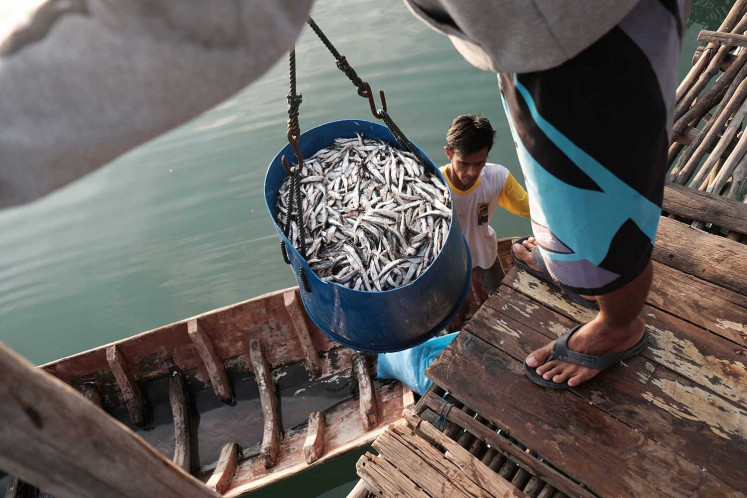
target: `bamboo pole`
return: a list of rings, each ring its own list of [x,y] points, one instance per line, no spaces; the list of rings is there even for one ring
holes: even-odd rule
[[[711,80],[719,71],[722,62],[731,48],[725,45],[720,45],[713,56],[705,70],[700,75],[695,83],[681,99],[677,99],[677,105],[674,110],[674,119],[679,119],[688,110],[695,99]],[[747,24],[747,18],[742,17],[738,23],[731,32],[734,33],[743,33]],[[708,46],[712,45],[709,42]]]
[[[688,125],[694,122],[695,126],[709,110],[725,99],[729,99],[733,88],[732,83],[738,84],[745,76],[745,64],[747,61],[747,51],[742,51],[727,71],[722,74],[708,91],[697,99],[694,104],[681,115],[675,122],[672,129],[672,134],[673,138],[679,137]]]
[[[734,151],[729,157],[717,175],[712,188],[707,189],[708,192],[719,192],[739,166],[740,167],[745,168],[744,164],[747,151],[747,133],[743,133]]]
[[[738,200],[745,182],[747,179],[747,156],[743,155],[735,167],[732,174],[732,183],[725,196],[730,199]]]
[[[156,496],[160,498],[217,498],[218,495],[209,490],[198,480],[178,468],[139,437],[66,384],[36,367],[0,343],[0,463],[0,467],[9,473],[48,491],[58,498],[140,498],[146,496]]]
[[[683,96],[688,95],[693,88],[693,84],[697,81],[696,87],[700,84],[700,78],[705,67],[710,66],[711,56],[717,49],[718,45],[714,43],[709,43],[704,50],[704,55],[699,60],[691,69],[676,90],[676,102],[680,102],[683,98]],[[738,0],[732,7],[729,13],[722,23],[718,30],[720,32],[732,32],[734,26],[742,16],[742,13],[747,5],[747,0]],[[695,95],[699,94],[707,81],[695,91]],[[687,108],[695,97],[693,97],[684,108]],[[717,67],[721,64],[716,64]]]
[[[736,58],[736,56],[732,54],[727,54],[722,62],[720,66],[720,70],[725,72],[732,64]],[[702,56],[704,52],[705,46],[698,46],[695,51],[692,59],[691,64],[694,65],[699,61]]]
[[[675,173],[674,169],[670,177],[670,181],[674,175],[673,182],[679,184],[683,185],[687,183],[695,171],[703,156],[717,138],[727,119],[741,103],[747,95],[747,80],[741,80],[734,93],[725,105],[726,97],[713,117],[702,131],[701,136],[705,133],[705,137],[699,146],[691,146],[691,150],[697,148],[681,169]],[[682,163],[687,154],[682,154],[678,160],[678,165]]]
[[[725,151],[727,146],[736,135],[740,128],[745,115],[747,115],[747,101],[743,101],[737,112],[733,116],[729,124],[711,153],[708,158],[692,180],[690,186],[693,188],[699,188],[706,177],[715,171],[715,166]],[[747,85],[745,85],[745,93],[747,96]]]
[[[724,33],[705,30],[701,30],[697,38],[697,41],[702,42],[715,43],[727,46],[736,46],[747,47],[747,36],[735,33]]]

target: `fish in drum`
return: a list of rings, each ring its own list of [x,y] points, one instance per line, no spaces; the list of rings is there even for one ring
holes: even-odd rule
[[[303,230],[307,263],[320,279],[353,289],[374,292],[389,290],[408,284],[418,278],[438,256],[448,236],[452,215],[450,190],[437,175],[431,173],[410,153],[399,149],[382,140],[367,139],[358,134],[357,138],[337,138],[331,147],[320,150],[304,161],[298,182],[302,207],[302,228],[291,216],[288,237],[296,249],[300,247],[300,230]],[[292,182],[289,175],[281,185],[277,203],[277,217],[282,227],[288,218],[289,202],[295,215],[295,197],[288,201]]]

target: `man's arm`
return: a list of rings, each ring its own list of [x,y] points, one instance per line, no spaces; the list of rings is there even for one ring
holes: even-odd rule
[[[526,192],[510,172],[509,173],[502,190],[498,198],[498,205],[514,214],[525,217],[529,217],[530,215],[528,196]]]
[[[102,166],[131,149],[191,119],[227,99],[267,71],[294,44],[308,16],[312,0],[212,0],[208,2],[181,0],[131,0],[116,2],[101,0],[39,0],[28,3],[37,6],[6,30],[0,25],[0,146],[0,209],[32,201]]]

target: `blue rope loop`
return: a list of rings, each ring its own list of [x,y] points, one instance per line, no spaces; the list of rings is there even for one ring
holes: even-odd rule
[[[444,430],[448,415],[451,409],[455,405],[445,400],[444,403],[434,424],[439,431],[443,432]]]

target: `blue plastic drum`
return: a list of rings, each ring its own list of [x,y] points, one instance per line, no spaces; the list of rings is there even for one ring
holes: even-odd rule
[[[410,348],[428,339],[445,327],[459,310],[469,290],[472,264],[469,249],[460,229],[452,205],[452,220],[449,234],[440,254],[418,278],[404,286],[383,292],[360,291],[320,280],[284,235],[276,215],[276,203],[280,186],[287,175],[281,161],[283,154],[291,164],[295,162],[295,155],[289,143],[275,156],[268,169],[265,181],[265,198],[267,207],[281,238],[285,241],[292,267],[300,286],[302,300],[308,314],[319,328],[332,339],[353,349],[369,352],[391,352]],[[352,138],[361,132],[365,138],[382,139],[399,148],[397,142],[385,126],[362,120],[343,120],[323,124],[302,134],[298,143],[304,158],[308,158],[321,149],[331,146],[336,138]],[[306,274],[311,292],[306,292],[299,278],[299,270],[302,266]],[[435,165],[421,150],[422,157],[443,181],[443,176]]]

